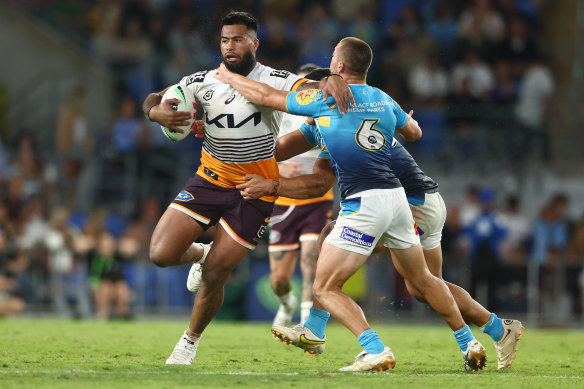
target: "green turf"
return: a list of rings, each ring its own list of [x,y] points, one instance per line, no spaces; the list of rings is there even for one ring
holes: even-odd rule
[[[584,332],[563,330],[527,330],[519,344],[519,353],[513,367],[505,371],[497,371],[494,347],[489,338],[475,329],[475,334],[487,349],[490,361],[484,371],[477,373],[465,373],[460,352],[447,326],[418,326],[374,325],[382,340],[393,349],[397,360],[396,370],[390,372],[373,374],[339,373],[337,368],[351,363],[360,348],[355,338],[343,327],[334,323],[329,326],[326,353],[317,357],[311,357],[296,348],[282,344],[271,337],[268,323],[212,323],[205,333],[194,366],[166,366],[164,362],[185,327],[186,321],[84,322],[15,319],[0,321],[0,388],[88,387],[119,388],[264,387],[333,388],[399,388],[412,387],[437,388],[524,387],[535,388],[584,387]]]

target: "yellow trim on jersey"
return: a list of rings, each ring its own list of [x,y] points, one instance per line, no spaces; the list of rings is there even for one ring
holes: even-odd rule
[[[280,178],[278,166],[274,157],[265,160],[242,164],[225,163],[216,159],[204,150],[201,150],[201,164],[196,173],[198,175],[215,185],[228,188],[233,188],[237,185],[245,182],[242,177],[248,174],[256,174],[265,178],[276,179]],[[276,200],[278,196],[264,196],[259,199],[266,201],[271,202]],[[205,167],[216,175],[216,180],[205,173]]]
[[[295,82],[290,90],[292,92],[296,92],[299,86],[304,83],[308,81],[310,81],[309,80],[305,78],[302,78]]]
[[[320,126],[329,127],[330,127],[330,120],[331,120],[330,116],[323,116],[325,117],[320,117],[317,119]]]
[[[281,196],[276,200],[275,204],[280,206],[303,205],[310,204],[318,202],[333,200],[333,193],[332,188],[324,195],[320,197],[309,199],[294,199],[282,196]]]

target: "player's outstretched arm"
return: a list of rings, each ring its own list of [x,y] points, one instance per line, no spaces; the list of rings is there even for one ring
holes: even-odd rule
[[[255,174],[244,175],[245,183],[237,185],[236,188],[246,200],[259,198],[266,195],[279,195],[292,198],[301,199],[305,199],[323,196],[336,182],[336,177],[333,172],[329,159],[323,158],[318,158],[314,166],[312,174],[293,177],[294,178],[267,179]]]
[[[281,111],[288,112],[286,105],[286,99],[288,92],[275,89],[264,83],[253,80],[232,72],[227,69],[222,62],[216,73],[216,78],[223,83],[228,83],[249,101],[254,104],[269,107]]]
[[[406,123],[403,127],[397,129],[397,131],[406,141],[411,142],[418,140],[422,137],[422,131],[418,123],[412,116],[414,111],[412,109],[408,114],[408,119]]]
[[[142,108],[145,116],[148,120],[156,122],[168,128],[170,128],[178,132],[183,133],[183,130],[178,128],[177,126],[185,126],[190,124],[191,115],[189,112],[181,111],[175,111],[170,107],[174,103],[179,103],[179,99],[171,99],[165,100],[161,105],[162,98],[168,87],[162,91],[155,93],[151,93],[148,95],[143,103]]]
[[[297,155],[301,154],[310,150],[314,147],[307,139],[300,130],[296,130],[277,139],[275,151],[275,157],[277,162],[284,161]]]

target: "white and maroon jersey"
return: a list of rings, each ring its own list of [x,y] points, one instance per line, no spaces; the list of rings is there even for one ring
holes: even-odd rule
[[[302,170],[301,174],[305,175],[312,173],[314,165],[321,151],[319,147],[314,147],[313,149],[282,162],[283,164],[291,162],[295,162],[302,165]],[[301,125],[305,123],[308,118],[304,116],[294,115],[288,113],[284,113],[281,123],[279,137],[286,135],[299,129]],[[321,201],[333,200],[333,192],[331,188],[324,196],[308,199],[294,199],[282,196],[281,196],[276,200],[275,204],[283,206],[299,205],[303,205]]]
[[[257,174],[265,178],[279,178],[278,168],[274,157],[275,145],[283,113],[273,109],[252,104],[228,84],[223,83],[216,79],[214,70],[198,72],[183,78],[180,82],[194,95],[198,109],[203,109],[204,134],[201,162],[197,174],[214,184],[219,186],[233,188],[238,184],[243,183],[242,177],[246,174]],[[258,63],[246,77],[265,83],[276,89],[288,91],[295,91],[299,85],[308,80],[286,71],[276,70]],[[264,195],[263,200],[274,201],[276,197]]]

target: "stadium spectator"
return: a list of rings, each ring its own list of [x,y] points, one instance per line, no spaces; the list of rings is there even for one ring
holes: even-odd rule
[[[568,199],[565,194],[555,194],[542,210],[541,214],[534,224],[532,234],[533,245],[532,258],[539,266],[540,270],[540,280],[541,308],[545,311],[553,310],[553,305],[558,304],[558,295],[561,291],[559,282],[562,278],[559,272],[564,270],[565,262],[565,258],[568,242],[568,223],[565,213],[568,203]]]
[[[87,95],[84,87],[77,87],[71,91],[65,104],[61,107],[57,121],[56,141],[55,139],[57,153],[59,160],[59,168],[60,182],[63,186],[61,196],[62,202],[74,206],[77,200],[78,180],[87,158],[91,153],[93,149],[93,140],[85,113]]]
[[[57,314],[62,317],[87,318],[91,317],[91,304],[89,298],[87,264],[76,257],[74,249],[74,233],[69,226],[70,214],[69,210],[63,207],[53,209],[48,223],[49,228],[45,235],[44,244],[48,253],[47,263],[49,272],[50,292],[52,304]]]
[[[488,52],[488,49],[500,42],[504,38],[505,30],[505,25],[502,17],[492,6],[491,0],[474,0],[470,6],[464,9],[460,17],[459,26],[460,35],[474,47],[484,53]]]
[[[480,211],[476,218],[470,222],[471,223],[464,228],[464,232],[470,240],[471,282],[470,294],[478,300],[482,299],[477,293],[480,286],[486,286],[487,290],[485,307],[491,312],[498,311],[497,289],[500,263],[501,257],[501,243],[507,234],[507,230],[501,218],[495,210],[495,194],[493,190],[489,188],[483,188],[479,191],[478,198],[480,205]]]
[[[493,68],[494,72],[495,80],[492,97],[493,102],[505,106],[511,106],[517,100],[518,88],[518,84],[515,77],[513,76],[509,62],[503,59],[499,59],[495,63]],[[513,125],[515,121],[511,120],[511,125]]]
[[[542,57],[537,57],[530,61],[524,75],[523,80],[519,89],[518,101],[515,111],[515,116],[521,127],[524,138],[523,144],[525,148],[517,152],[525,154],[535,149],[536,156],[540,157],[545,161],[550,161],[551,157],[550,142],[549,135],[545,125],[548,121],[550,101],[555,88],[554,78]]]
[[[465,95],[466,91],[475,99],[486,101],[490,99],[490,95],[494,87],[494,76],[491,69],[481,58],[476,50],[471,47],[467,47],[463,53],[462,62],[455,64],[452,70],[451,78],[452,82],[452,87],[455,94]]]
[[[425,60],[410,71],[409,76],[409,86],[414,98],[413,102],[416,107],[420,106],[425,107],[440,108],[444,102],[449,90],[449,84],[448,75],[444,69],[440,66],[436,53],[427,56]]]
[[[522,74],[525,62],[530,61],[537,57],[538,53],[533,35],[526,22],[520,16],[516,15],[509,20],[508,32],[505,38],[497,48],[496,55],[505,59],[513,65],[513,74],[516,78]]]
[[[123,152],[131,152],[143,147],[148,144],[149,138],[149,131],[143,116],[138,114],[138,109],[137,104],[134,98],[130,96],[124,96],[120,104],[119,116],[112,128],[112,141],[116,150]]]
[[[95,249],[88,254],[90,270],[89,269],[91,285],[96,306],[96,312],[99,319],[106,320],[110,317],[110,311],[112,307],[115,307],[118,318],[126,319],[130,318],[130,299],[131,295],[130,290],[124,278],[122,270],[122,259],[117,250],[117,242],[114,236],[110,232],[103,231],[97,237],[95,244]]]
[[[523,263],[526,255],[526,246],[530,231],[530,225],[528,220],[521,211],[520,206],[520,202],[518,196],[513,195],[508,197],[506,207],[502,214],[503,222],[506,226],[507,234],[501,244],[502,258],[506,261],[517,263]]]

